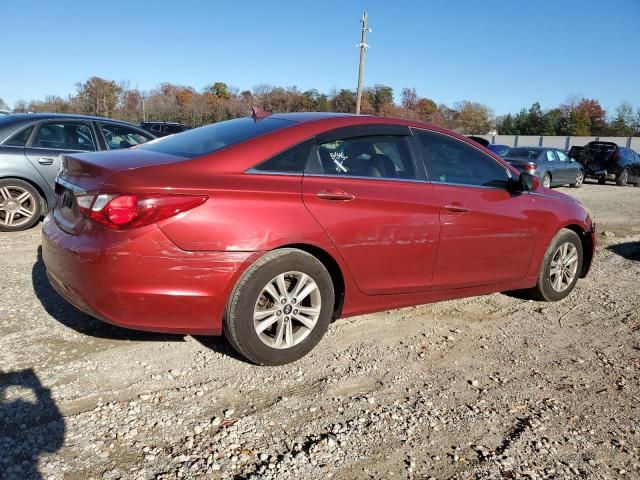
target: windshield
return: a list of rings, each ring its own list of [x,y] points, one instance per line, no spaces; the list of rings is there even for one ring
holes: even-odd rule
[[[220,122],[187,131],[152,141],[137,148],[151,151],[190,158],[205,155],[260,135],[280,129],[295,123],[291,121],[273,118],[255,119],[248,117]]]
[[[514,158],[533,159],[537,158],[540,153],[540,150],[521,148],[510,148],[502,155],[505,157]]]

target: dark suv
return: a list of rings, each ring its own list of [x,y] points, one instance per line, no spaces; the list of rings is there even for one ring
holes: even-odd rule
[[[140,127],[152,133],[157,137],[161,137],[173,134],[182,132],[190,128],[186,125],[182,124],[173,122],[140,122]]]
[[[571,147],[570,156],[575,159],[583,165],[586,178],[594,178],[598,180],[598,183],[603,184],[608,180],[615,181],[617,185],[622,186],[626,185],[630,183],[640,186],[640,155],[629,148],[623,147],[619,147],[615,142],[593,141],[583,147],[577,146]]]

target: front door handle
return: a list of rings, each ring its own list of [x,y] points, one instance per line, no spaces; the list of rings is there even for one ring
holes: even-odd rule
[[[322,200],[335,201],[347,201],[354,200],[355,196],[339,189],[331,189],[317,193],[317,197]]]
[[[467,213],[471,210],[467,208],[460,205],[447,205],[443,207],[445,208],[444,209],[450,212],[457,213]]]
[[[39,164],[44,165],[51,165],[54,163],[54,159],[49,157],[39,157],[37,160]]]

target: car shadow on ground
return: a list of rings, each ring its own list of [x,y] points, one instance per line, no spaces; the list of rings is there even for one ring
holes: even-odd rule
[[[19,371],[0,373],[0,435],[3,451],[0,455],[0,470],[2,478],[39,479],[43,478],[38,469],[38,458],[43,453],[53,453],[60,449],[64,443],[65,423],[62,414],[52,398],[50,390],[42,385],[38,377],[31,368]]]
[[[95,318],[77,309],[63,298],[50,284],[46,274],[46,269],[42,257],[42,248],[38,247],[37,261],[32,268],[32,281],[33,289],[38,299],[48,314],[58,322],[80,333],[99,338],[110,340],[153,341],[171,341],[176,342],[185,341],[185,335],[175,334],[166,334],[133,330],[111,325]],[[229,344],[224,336],[216,337],[207,337],[199,336],[194,338],[206,348],[239,360],[245,361]]]
[[[610,245],[607,249],[619,255],[628,260],[636,261],[640,261],[640,241],[631,241],[633,242],[619,243],[621,244]]]

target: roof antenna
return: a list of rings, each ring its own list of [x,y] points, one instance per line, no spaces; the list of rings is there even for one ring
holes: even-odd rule
[[[255,119],[259,119],[267,117],[271,115],[271,112],[269,112],[258,107],[254,106],[251,107],[252,111],[252,117]]]

